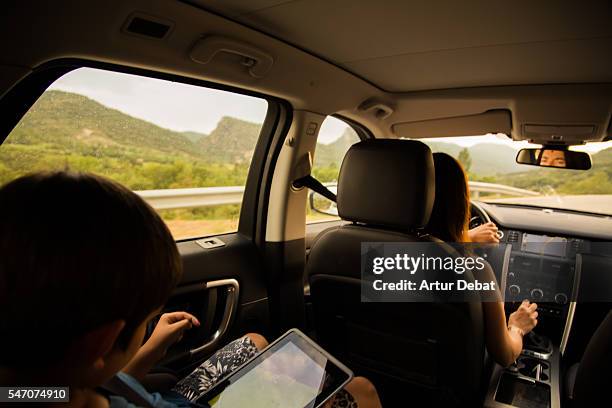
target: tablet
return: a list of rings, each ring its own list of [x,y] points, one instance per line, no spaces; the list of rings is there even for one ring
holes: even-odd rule
[[[268,408],[281,407],[290,408],[319,407],[350,381],[353,376],[352,372],[299,330],[291,329],[257,355],[217,384],[197,400],[198,403],[205,404],[215,408]]]

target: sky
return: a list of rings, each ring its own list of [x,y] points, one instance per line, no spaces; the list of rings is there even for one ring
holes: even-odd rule
[[[82,94],[108,107],[114,108],[135,117],[146,120],[164,128],[179,131],[194,131],[202,133],[210,133],[223,116],[230,116],[256,123],[263,123],[267,109],[267,102],[263,99],[217,90],[152,78],[87,68],[81,68],[67,74],[51,85],[50,89],[60,90]]]
[[[143,119],[165,128],[177,131],[192,131],[209,134],[223,116],[230,116],[256,123],[263,123],[267,109],[267,102],[263,99],[217,90],[152,78],[89,68],[80,68],[65,75],[52,84],[50,88],[84,95],[104,105],[121,111],[137,118]],[[517,149],[530,146],[527,142],[514,142],[504,135],[493,135],[427,139],[433,141],[442,141],[468,147],[478,143],[494,143],[503,144]],[[323,123],[319,133],[318,142],[328,144],[340,137],[348,126],[339,119],[328,117]],[[608,147],[612,147],[612,141],[572,147],[573,150],[587,151],[593,153]]]

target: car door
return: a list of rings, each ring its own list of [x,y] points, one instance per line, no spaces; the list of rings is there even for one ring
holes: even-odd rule
[[[273,164],[290,121],[292,111],[284,101],[214,84],[153,72],[112,65],[70,60],[45,64],[15,85],[0,101],[4,119],[0,125],[0,184],[31,171],[66,169],[96,173],[120,182],[134,190],[158,211],[177,240],[184,267],[182,278],[163,311],[185,310],[195,315],[202,324],[186,333],[183,339],[169,350],[161,365],[179,373],[185,372],[226,342],[248,332],[269,333],[270,315],[266,277],[260,247],[263,241],[265,208]]]

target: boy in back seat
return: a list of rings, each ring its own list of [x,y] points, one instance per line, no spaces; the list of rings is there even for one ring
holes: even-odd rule
[[[143,406],[165,407],[188,406],[226,374],[244,363],[268,344],[259,334],[249,334],[227,345],[176,385],[172,391],[163,395],[147,392],[139,382],[164,355],[170,346],[181,338],[184,331],[200,324],[194,316],[185,312],[163,314],[147,343],[142,344],[148,322],[158,316],[172,290],[181,279],[182,263],[174,239],[157,213],[138,196],[119,184],[95,175],[64,172],[34,174],[17,179],[0,188],[0,339],[0,383],[4,386],[70,386],[70,406],[113,407],[134,406],[124,397],[101,392],[96,389],[114,377],[130,389],[131,401]],[[366,379],[357,378],[336,396],[333,405],[344,406],[375,406],[379,403],[375,389]]]

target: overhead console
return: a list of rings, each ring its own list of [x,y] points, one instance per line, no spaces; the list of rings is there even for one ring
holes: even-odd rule
[[[513,110],[513,122],[514,126],[512,136],[514,140],[527,140],[538,144],[575,145],[605,140],[608,135],[607,131],[610,123],[610,93],[606,86],[575,85],[560,85],[553,88],[549,88],[537,86],[524,88],[517,94],[515,106]]]
[[[612,84],[550,84],[437,90],[400,94],[397,98],[393,115],[384,119],[395,137],[420,138],[434,137],[465,136],[494,132],[505,133],[516,141],[526,140],[537,144],[552,145],[579,145],[589,142],[598,142],[608,140],[611,136],[612,96]]]

